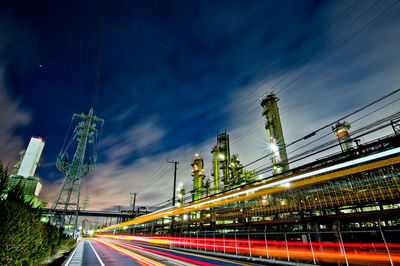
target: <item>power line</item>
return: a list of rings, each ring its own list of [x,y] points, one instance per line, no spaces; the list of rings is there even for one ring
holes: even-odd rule
[[[399,3],[397,0],[396,2],[384,10],[368,22],[362,27],[354,33],[348,38],[342,42],[324,56],[312,64],[304,71],[297,76],[284,86],[275,93],[278,94],[291,85],[307,73],[312,69],[337,51],[370,25]],[[348,25],[349,26],[353,25],[354,23],[370,9],[377,4],[381,0],[377,0],[365,10]],[[313,57],[323,48],[337,38],[335,38],[329,41],[321,48],[316,52],[311,55],[306,61],[307,62]],[[240,121],[247,117],[252,113],[258,109],[255,108],[237,120]],[[253,102],[249,105],[253,105],[261,98],[259,97]],[[271,87],[271,88],[275,88],[275,85]]]
[[[165,167],[165,165],[160,165],[160,167],[149,176],[146,178],[145,179],[142,183],[142,184],[137,187],[135,192],[138,193],[138,191],[142,188],[147,185],[147,183],[151,182],[152,179],[150,178],[155,178],[159,175],[160,171],[163,168],[161,167]]]
[[[141,192],[142,193],[147,190],[151,188],[150,186],[154,184],[158,181],[163,177],[164,177],[167,171],[168,171],[167,167],[163,172],[159,174],[157,178],[156,178],[150,183],[146,185],[146,186],[139,190],[137,190],[137,192]]]
[[[361,133],[358,135],[353,136],[353,140],[375,132],[391,125],[390,122],[385,124],[387,122],[391,120],[400,118],[400,112],[398,112],[393,114],[382,119],[376,121],[358,129],[351,133],[354,134]],[[300,154],[295,155],[288,160],[287,164],[297,162],[331,149],[340,145],[340,143],[336,140],[331,140],[318,146],[308,150]],[[260,175],[266,173],[272,169],[272,165],[270,165],[256,171],[256,175]],[[262,180],[258,180],[238,187],[232,188],[235,189],[254,183],[260,182]],[[167,203],[171,201],[171,199],[167,200],[152,206],[152,207],[160,205],[164,203]],[[190,194],[190,190],[184,194],[189,195],[184,199],[190,199]],[[262,179],[263,180],[270,178],[271,177],[267,177]],[[223,193],[228,191],[224,191]]]
[[[303,63],[304,64],[308,62],[321,51],[331,43],[337,39],[350,27],[354,24],[366,13],[380,1],[381,0],[376,0],[375,2],[366,9],[350,23],[344,27],[347,28],[339,34],[339,35],[334,36],[336,37],[328,41],[307,58]],[[294,73],[297,69],[296,68],[290,71],[282,78],[269,89],[273,90],[276,87],[283,81],[287,79],[290,75]],[[286,86],[281,89],[277,91],[277,94],[283,90]],[[338,46],[336,50],[340,48],[342,46]],[[295,79],[290,82],[293,82],[297,79]]]
[[[370,129],[372,130],[370,130],[361,134],[354,136],[353,135],[353,139],[356,139],[377,131],[387,127],[391,125],[391,123],[388,123],[381,125],[382,123],[386,122],[392,118],[399,118],[400,116],[400,112],[399,112],[385,119],[379,120],[371,124],[366,126],[359,131],[358,133]],[[302,154],[303,157],[299,156],[291,158],[290,159],[290,163],[298,162],[299,161],[327,150],[331,149],[340,145],[341,144],[336,141],[331,141],[319,146],[320,150],[318,150],[314,148]],[[262,174],[272,169],[272,166],[268,166],[257,173]],[[332,142],[336,142],[336,144],[332,145],[328,145],[334,143]]]
[[[395,94],[400,91],[400,88],[394,90],[388,94],[364,106],[354,111],[349,114],[342,117],[332,122],[327,124],[308,134],[294,141],[289,144],[285,145],[285,148],[289,147],[294,144],[312,137],[317,133],[322,130],[329,127],[334,124],[347,118],[371,106]],[[246,167],[262,160],[272,155],[274,153],[270,153],[257,159],[245,165],[244,167]]]
[[[310,40],[293,56],[287,59],[280,67],[280,68],[284,68],[288,66],[289,64],[294,62],[294,59],[298,57],[301,53],[315,41],[342,17],[350,10],[360,1],[356,0],[351,4],[343,11],[338,15],[335,18],[332,22],[327,25],[327,26],[314,36],[314,38]],[[243,99],[244,100],[246,99],[252,94],[260,88],[269,80],[270,80],[270,75],[266,75],[268,76],[262,80],[259,84],[255,86],[255,88],[250,91]],[[240,116],[245,111],[241,111],[235,116]],[[253,102],[248,106],[250,106],[257,102],[258,98]],[[267,67],[269,68],[273,66],[273,64],[271,64]],[[279,81],[278,84],[280,83]]]

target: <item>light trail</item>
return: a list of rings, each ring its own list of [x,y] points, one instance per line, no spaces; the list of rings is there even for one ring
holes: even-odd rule
[[[105,265],[101,259],[97,252],[94,248],[90,240],[89,239],[89,243],[91,247],[95,254],[95,255],[99,262],[101,266],[105,266]]]
[[[151,237],[135,236],[113,235],[101,235],[101,237],[123,240],[131,240],[153,244],[157,244],[167,246],[175,245],[181,247],[199,249],[213,251],[228,252],[238,254],[250,254],[254,256],[273,257],[273,258],[286,259],[288,255],[291,259],[304,260],[312,260],[316,258],[321,262],[337,263],[338,262],[343,263],[346,261],[356,264],[375,263],[390,263],[390,258],[385,248],[391,249],[391,260],[395,263],[400,263],[400,244],[364,243],[307,243],[290,241],[286,243],[282,241],[244,240],[213,238],[195,238],[173,237]],[[124,243],[124,245],[130,246],[136,248],[136,245]],[[345,248],[345,253],[341,250],[341,246]]]
[[[207,208],[215,207],[235,202],[247,200],[279,192],[285,190],[321,182],[337,178],[343,176],[360,172],[396,163],[400,163],[400,157],[396,157],[400,152],[400,148],[396,148],[385,151],[331,166],[306,173],[286,178],[282,180],[274,181],[264,181],[264,183],[241,188],[224,194],[211,197],[187,204],[180,207],[167,208],[145,215],[141,216],[130,221],[104,228],[98,231],[106,231],[130,225],[139,224],[150,221],[171,216],[182,214]],[[392,157],[388,159],[384,158]]]
[[[147,248],[136,245],[134,245],[122,242],[113,242],[115,243],[129,248],[133,248],[145,251],[152,253],[154,253],[167,257],[179,260],[179,261],[183,261],[188,262],[194,265],[211,266],[215,265],[213,264],[212,264],[184,257],[171,254],[164,252],[159,251],[152,249]]]
[[[124,249],[100,239],[96,239],[96,241],[113,249],[136,260],[137,261],[142,264],[150,266],[162,266],[164,265],[155,261],[145,257],[129,250]]]
[[[257,244],[262,245],[269,244],[281,245],[306,246],[310,246],[309,242],[303,243],[305,242],[287,241],[289,242],[270,240],[271,241],[259,240],[236,239],[226,238],[212,238],[194,237],[190,238],[184,237],[154,236],[145,236],[123,235],[112,235],[102,234],[97,237],[101,237],[117,239],[138,241],[145,242],[153,244],[165,244],[169,245],[173,242],[180,241],[190,241],[185,243],[187,244],[199,240],[203,241],[231,243],[236,243],[248,245],[249,240],[251,244]],[[352,248],[350,247],[377,248],[384,248],[387,246],[383,243],[343,243],[342,246]],[[339,247],[339,243],[323,242],[312,242],[312,246],[331,247]],[[400,243],[389,243],[386,245],[390,248],[396,248],[400,249]]]
[[[98,240],[98,241],[119,252],[125,255],[127,255],[133,258],[141,263],[145,263],[145,265],[154,265],[154,261],[148,258],[149,257],[160,260],[165,264],[166,263],[176,265],[184,265],[193,266],[191,265],[211,266],[216,265],[214,261],[219,261],[223,262],[228,265],[239,265],[250,266],[248,264],[241,262],[232,261],[220,258],[216,258],[204,255],[196,254],[173,250],[169,250],[165,248],[159,247],[151,247],[128,243],[116,240],[113,240],[108,238],[107,241],[103,240]],[[140,253],[146,257],[141,257],[136,253]],[[142,240],[145,238],[141,238]]]

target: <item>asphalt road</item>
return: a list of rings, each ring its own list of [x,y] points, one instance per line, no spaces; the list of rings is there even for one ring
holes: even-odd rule
[[[75,258],[71,260],[67,266],[72,265],[146,265],[203,265],[207,266],[216,265],[255,265],[241,262],[237,262],[225,259],[186,252],[167,249],[168,248],[162,248],[132,243],[116,240],[97,238],[95,239],[84,239],[82,244],[81,251],[74,254]]]

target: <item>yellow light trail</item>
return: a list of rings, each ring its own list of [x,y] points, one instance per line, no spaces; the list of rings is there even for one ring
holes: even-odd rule
[[[400,152],[400,148],[393,149],[361,158],[316,170],[311,172],[298,175],[290,176],[282,180],[277,180],[267,181],[260,184],[243,187],[233,191],[194,202],[177,207],[161,210],[134,219],[123,223],[104,228],[98,231],[106,231],[132,225],[139,224],[158,219],[214,207],[255,198],[270,194],[278,193],[288,189],[297,188],[308,185],[322,182],[361,172],[395,164],[400,162],[400,156],[384,159],[383,158],[396,155]]]
[[[111,248],[128,256],[132,258],[145,265],[156,266],[162,266],[164,265],[153,260],[138,254],[132,251],[119,247],[118,246],[104,241],[99,239],[97,239],[95,240]]]

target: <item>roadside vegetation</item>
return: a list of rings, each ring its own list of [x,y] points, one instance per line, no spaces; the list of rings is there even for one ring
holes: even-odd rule
[[[61,246],[73,247],[77,241],[70,239],[64,239],[62,233],[54,226],[49,223],[44,223],[40,221],[40,214],[37,208],[34,208],[29,202],[25,202],[22,188],[18,185],[10,189],[7,188],[8,172],[0,160],[0,255],[0,265],[11,265],[15,264],[22,265],[29,265],[39,263],[54,255]]]

